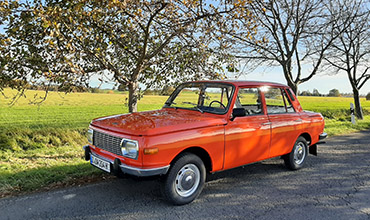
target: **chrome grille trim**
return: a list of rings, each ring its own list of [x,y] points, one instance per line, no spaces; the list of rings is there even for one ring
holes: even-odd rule
[[[114,136],[94,130],[93,137],[93,145],[99,148],[112,153],[118,155],[122,156],[121,145],[122,138]]]

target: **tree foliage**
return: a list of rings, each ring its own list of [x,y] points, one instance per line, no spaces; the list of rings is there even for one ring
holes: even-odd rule
[[[301,96],[323,96],[323,94],[319,94],[321,93],[316,89],[312,89],[314,90],[311,92],[307,90],[308,91],[302,91],[298,94]]]
[[[86,86],[92,74],[98,74],[103,81],[112,77],[117,83],[126,85],[129,90],[129,112],[137,111],[136,107],[139,96],[139,83],[146,87],[157,87],[176,83],[181,81],[205,78],[213,79],[222,77],[222,63],[229,58],[222,53],[214,53],[220,48],[214,37],[213,24],[225,23],[247,10],[245,1],[236,1],[232,3],[228,1],[216,1],[216,7],[207,2],[192,0],[187,1],[113,0],[95,1],[91,0],[35,0],[30,3],[19,4],[16,9],[10,10],[11,15],[7,21],[6,34],[11,41],[10,45],[1,46],[7,56],[12,57],[0,74],[7,77],[3,86],[9,86],[16,81],[31,83],[44,83],[46,87],[53,84],[59,85],[61,90],[67,91],[76,86]],[[232,24],[226,27],[233,28]]]
[[[331,89],[328,94],[329,97],[340,97],[340,93],[338,89]]]

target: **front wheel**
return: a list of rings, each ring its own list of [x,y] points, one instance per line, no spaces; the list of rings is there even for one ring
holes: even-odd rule
[[[206,176],[206,172],[205,167],[203,161],[199,157],[191,153],[187,153],[180,156],[173,165],[169,171],[164,183],[163,188],[163,193],[166,198],[172,203],[176,205],[183,205],[191,202],[198,197],[201,192],[203,188]]]
[[[305,138],[301,137],[299,137],[295,143],[295,144],[292,150],[289,154],[285,155],[284,160],[285,164],[288,168],[292,170],[296,170],[302,168],[304,164],[305,160],[307,156],[307,143]]]

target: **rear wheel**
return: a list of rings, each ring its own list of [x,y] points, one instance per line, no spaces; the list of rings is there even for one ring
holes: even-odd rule
[[[176,205],[183,205],[191,202],[198,197],[201,192],[203,188],[206,176],[206,172],[204,164],[202,160],[197,156],[193,154],[189,153],[185,153],[179,157],[170,169],[166,177],[163,187],[163,193],[166,198],[172,203]]]
[[[305,160],[307,156],[307,142],[305,138],[301,137],[299,137],[295,143],[295,144],[291,152],[288,154],[284,156],[284,160],[285,164],[288,168],[292,170],[296,170],[302,168],[304,164]]]

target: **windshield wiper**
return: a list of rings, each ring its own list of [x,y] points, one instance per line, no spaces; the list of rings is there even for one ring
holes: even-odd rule
[[[202,113],[203,113],[205,112],[201,109],[199,107],[197,104],[189,102],[182,102],[182,104],[189,104],[193,105],[195,109]]]
[[[165,102],[166,105],[171,106],[173,104],[177,105],[176,104],[176,103],[172,101],[168,101],[170,102]]]
[[[203,113],[205,112],[197,106],[194,107],[200,112]]]

